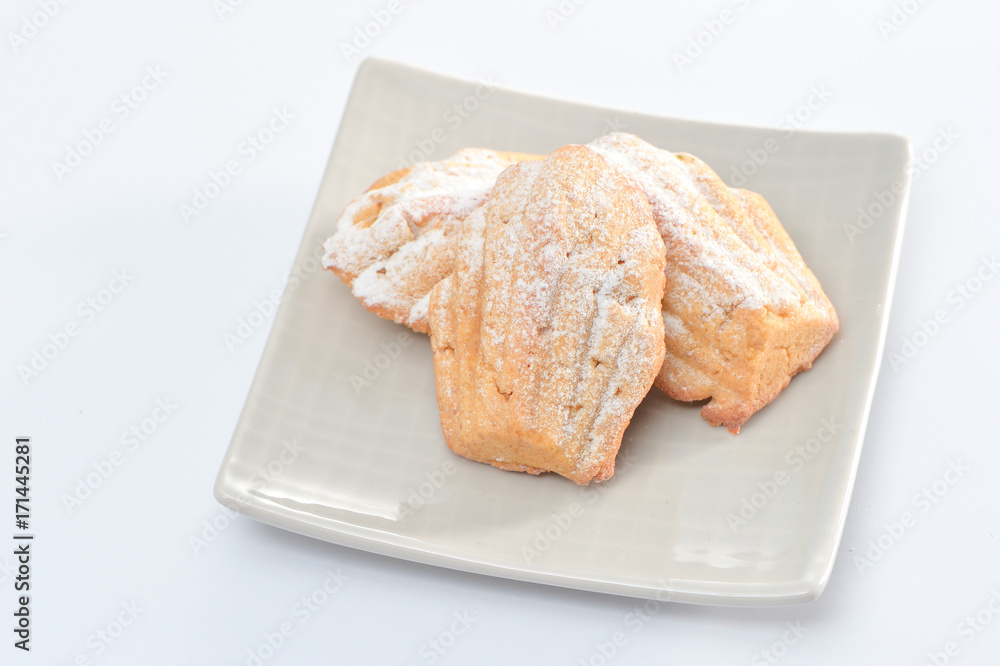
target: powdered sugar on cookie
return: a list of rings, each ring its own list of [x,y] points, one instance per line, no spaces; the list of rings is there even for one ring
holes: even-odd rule
[[[519,159],[531,156],[480,149],[464,149],[444,161],[421,163],[388,175],[375,183],[367,192],[350,203],[338,220],[336,233],[324,244],[324,267],[334,271],[351,286],[354,294],[366,307],[379,315],[427,333],[426,298],[433,286],[450,273],[453,265],[455,231],[472,212],[481,204],[492,188],[497,176],[507,167]]]
[[[755,193],[728,188],[707,164],[690,155],[659,149],[630,134],[608,134],[588,144],[646,192],[666,248],[666,285],[662,304],[666,349],[665,360],[655,384],[669,395],[680,400],[712,399],[701,411],[709,423],[723,424],[736,433],[749,416],[771,401],[797,372],[808,368],[839,327],[835,311],[765,200]]]
[[[644,194],[593,152],[581,146],[566,146],[539,163],[522,163],[503,172],[489,198],[462,229],[454,274],[432,291],[429,314],[442,425],[448,445],[461,455],[505,469],[531,472],[554,471],[579,483],[610,478],[624,429],[659,369],[663,351],[663,324],[660,314],[663,280],[663,247]]]

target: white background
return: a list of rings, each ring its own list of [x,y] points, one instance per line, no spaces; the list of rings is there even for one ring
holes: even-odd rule
[[[477,9],[457,0],[398,2],[398,13],[350,58],[342,50],[375,15],[387,17],[388,2],[214,2],[133,3],[105,0],[9,0],[0,13],[0,543],[13,544],[13,437],[32,437],[32,652],[13,649],[13,546],[0,550],[0,664],[252,664],[254,651],[268,664],[678,663],[747,664],[994,664],[1000,646],[1000,492],[998,488],[997,380],[1000,280],[989,262],[1000,250],[996,176],[1000,5],[994,2],[817,2],[724,0],[704,3],[569,2],[507,2]],[[803,129],[885,131],[907,135],[920,155],[944,132],[956,137],[913,184],[886,351],[901,354],[907,341],[921,343],[904,363],[883,362],[846,530],[829,587],[816,602],[777,609],[733,609],[661,604],[650,617],[633,614],[640,601],[451,572],[329,545],[227,514],[212,498],[212,484],[264,345],[270,318],[243,344],[230,350],[223,337],[281,284],[301,237],[359,60],[375,54],[467,78],[487,77],[524,91],[669,116],[771,127],[798,110]],[[242,170],[202,213],[185,222],[178,208],[231,159],[241,159]],[[239,146],[268,123],[276,108],[294,117],[252,161]],[[121,437],[153,415],[158,400],[177,406],[142,442],[126,444]],[[104,121],[111,130],[68,172],[56,167]],[[62,340],[35,376],[28,373],[34,353]],[[870,567],[858,563],[880,539],[891,547]],[[336,593],[319,593],[330,571],[346,579]],[[890,527],[909,511],[916,524],[895,537]],[[937,310],[947,316],[932,336],[920,334]],[[686,63],[676,59],[698,38],[705,45]],[[325,602],[306,614],[299,600],[314,594]],[[829,99],[802,112],[817,89]],[[104,298],[102,312],[88,312],[90,298]],[[914,500],[926,488],[935,502]]]

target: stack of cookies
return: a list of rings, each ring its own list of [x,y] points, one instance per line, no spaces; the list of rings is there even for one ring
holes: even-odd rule
[[[728,188],[708,166],[690,155],[659,149],[630,134],[610,134],[586,146],[568,145],[544,157],[468,148],[443,161],[424,163],[386,175],[346,208],[325,248],[324,266],[339,274],[366,308],[379,315],[430,334],[441,423],[447,445],[457,454],[504,469],[534,473],[553,471],[580,484],[610,479],[621,438],[636,408],[653,384],[678,401],[707,400],[701,416],[736,433],[746,420],[783,390],[793,375],[808,368],[839,328],[836,312],[765,200],[755,193]]]

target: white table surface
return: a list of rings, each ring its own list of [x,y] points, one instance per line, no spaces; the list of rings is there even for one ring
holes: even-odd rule
[[[549,664],[994,664],[1000,651],[1000,451],[997,427],[1000,221],[996,198],[1000,4],[992,2],[812,2],[736,0],[703,4],[590,1],[506,2],[475,10],[466,2],[259,2],[231,0],[146,4],[107,1],[11,0],[0,11],[0,374],[0,497],[0,664]],[[282,282],[303,232],[358,61],[371,54],[470,78],[486,77],[524,91],[669,116],[772,127],[797,111],[803,129],[893,132],[909,136],[917,153],[933,158],[913,184],[888,337],[849,518],[830,583],[818,601],[773,610],[658,604],[447,571],[331,545],[230,515],[212,498],[212,485],[267,337],[270,318],[232,350],[224,337]],[[32,438],[31,652],[13,647],[16,563],[13,554],[14,438]],[[244,160],[242,169],[203,212],[185,223],[179,208],[231,159]],[[243,142],[269,123],[276,111],[291,117],[252,161]],[[379,16],[385,24],[355,56],[341,48]],[[699,34],[704,46],[688,64],[676,59]],[[888,352],[910,356],[892,365]]]

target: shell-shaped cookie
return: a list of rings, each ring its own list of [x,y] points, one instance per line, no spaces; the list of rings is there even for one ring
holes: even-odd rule
[[[726,425],[734,434],[750,416],[774,399],[798,372],[807,370],[840,326],[834,308],[764,198],[752,192],[728,188],[709,166],[691,155],[661,150],[630,134],[616,133],[602,137],[588,145],[640,186],[648,198],[666,249],[666,283],[662,304],[667,354],[655,384],[670,396],[687,402],[712,398],[702,409],[702,416],[714,425]]]
[[[384,318],[405,324],[419,332],[428,332],[426,312],[429,292],[453,268],[455,231],[475,208],[484,201],[499,174],[516,161],[534,156],[469,147],[442,161],[420,163],[388,174],[377,181],[362,195],[349,204],[338,219],[336,233],[324,243],[323,266],[339,275],[366,308]]]
[[[643,193],[594,152],[582,146],[566,146],[540,162],[522,162],[503,172],[484,205],[473,213],[461,230],[454,273],[432,290],[429,314],[437,394],[446,443],[457,454],[501,468],[535,473],[553,471],[581,484],[611,477],[624,430],[662,364],[664,339],[660,308],[664,279],[664,248]]]

